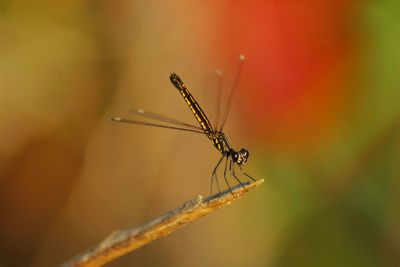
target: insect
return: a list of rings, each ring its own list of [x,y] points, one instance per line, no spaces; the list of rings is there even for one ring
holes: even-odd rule
[[[223,177],[232,195],[232,189],[227,179],[227,170],[231,174],[242,187],[247,190],[244,185],[238,177],[235,166],[238,166],[241,173],[252,180],[257,181],[243,170],[243,166],[247,161],[249,157],[249,151],[243,148],[237,151],[232,146],[223,131],[229,112],[231,104],[245,57],[241,53],[238,57],[239,61],[239,68],[233,84],[230,89],[226,106],[224,112],[221,113],[218,103],[217,116],[222,118],[213,126],[198,103],[189,91],[179,76],[175,73],[170,73],[170,80],[173,86],[178,90],[193,114],[199,125],[197,126],[190,124],[156,113],[146,111],[142,109],[133,110],[132,112],[140,116],[157,121],[158,123],[136,120],[128,119],[120,117],[112,117],[111,120],[115,122],[126,123],[158,127],[198,133],[206,135],[210,140],[216,149],[221,153],[221,157],[213,170],[211,178],[211,186],[210,190],[212,194],[214,179],[220,193],[220,189],[217,174],[217,170],[225,158],[225,164],[223,173]],[[220,101],[221,95],[218,91],[218,102]]]

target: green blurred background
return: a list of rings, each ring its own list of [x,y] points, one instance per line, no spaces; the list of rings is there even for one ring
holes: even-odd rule
[[[129,108],[141,107],[189,122],[196,123],[184,102],[168,80],[169,71],[178,72],[202,105],[212,102],[213,94],[208,82],[210,71],[217,67],[224,69],[235,53],[242,52],[247,58],[225,131],[236,148],[245,147],[251,151],[246,170],[255,177],[266,179],[266,183],[242,200],[114,262],[111,266],[400,266],[400,103],[400,2],[396,0],[370,1],[277,1],[271,0],[139,1],[131,0],[103,1],[22,1],[0,0],[0,266],[54,266],[85,250],[114,230],[135,227],[175,207],[198,194],[208,195],[210,174],[220,156],[207,139],[199,135],[131,125],[112,124],[107,118],[112,115],[129,116]]]

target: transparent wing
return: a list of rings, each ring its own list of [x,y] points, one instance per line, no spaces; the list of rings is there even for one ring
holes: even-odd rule
[[[217,96],[217,100],[219,107],[217,110],[219,110],[218,128],[217,129],[218,131],[222,131],[228,118],[234,96],[237,90],[237,87],[242,70],[245,57],[243,54],[238,54],[234,59],[229,62],[228,67],[223,76],[221,82],[220,89]]]
[[[221,69],[215,69],[209,72],[208,71],[205,81],[204,85],[205,91],[204,90],[205,98],[205,110],[209,116],[214,129],[218,130],[220,122],[221,116],[221,109],[220,102],[221,104],[222,80],[223,75]]]
[[[204,134],[204,131],[195,129],[186,128],[182,127],[178,127],[167,125],[142,121],[128,119],[120,117],[111,117],[110,120],[114,122],[123,123],[133,124],[140,125],[156,127],[170,129],[178,130],[183,131],[193,132],[197,133]]]
[[[145,111],[144,109],[138,108],[140,109],[133,109],[129,111],[137,115],[148,118],[158,121],[166,123],[186,127],[184,128],[189,128],[203,132],[202,128],[199,127],[194,125],[183,122],[160,114],[148,111]]]

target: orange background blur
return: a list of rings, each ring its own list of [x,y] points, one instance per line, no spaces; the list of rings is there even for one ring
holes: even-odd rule
[[[151,1],[120,0],[114,1],[20,1],[2,0],[0,7],[0,266],[55,266],[94,245],[114,230],[139,226],[199,194],[208,195],[211,172],[220,156],[204,136],[155,128],[111,123],[108,119],[111,115],[130,117],[129,109],[140,107],[195,124],[193,116],[167,77],[172,70],[178,72],[200,104],[212,102],[214,94],[207,81],[210,71],[216,68],[224,69],[237,52],[245,53],[246,60],[225,132],[236,149],[246,147],[251,153],[246,169],[253,177],[266,179],[266,183],[242,200],[115,261],[112,266],[400,266],[400,134],[400,8],[399,1],[263,1],[259,0]]]

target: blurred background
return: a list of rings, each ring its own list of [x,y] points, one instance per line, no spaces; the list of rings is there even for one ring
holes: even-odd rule
[[[55,266],[94,245],[114,230],[139,226],[199,194],[208,195],[211,172],[220,156],[205,136],[142,126],[115,124],[107,119],[113,115],[133,117],[128,110],[140,107],[191,123],[196,123],[185,103],[168,81],[170,71],[178,72],[201,104],[211,103],[216,94],[208,75],[216,68],[229,69],[230,61],[239,51],[247,56],[225,132],[236,149],[244,147],[251,151],[246,169],[253,177],[266,179],[266,183],[242,200],[117,260],[108,266],[400,266],[400,74],[400,2],[396,0],[372,1],[278,1],[270,0],[138,1],[132,0],[98,1],[0,0],[0,266]]]

